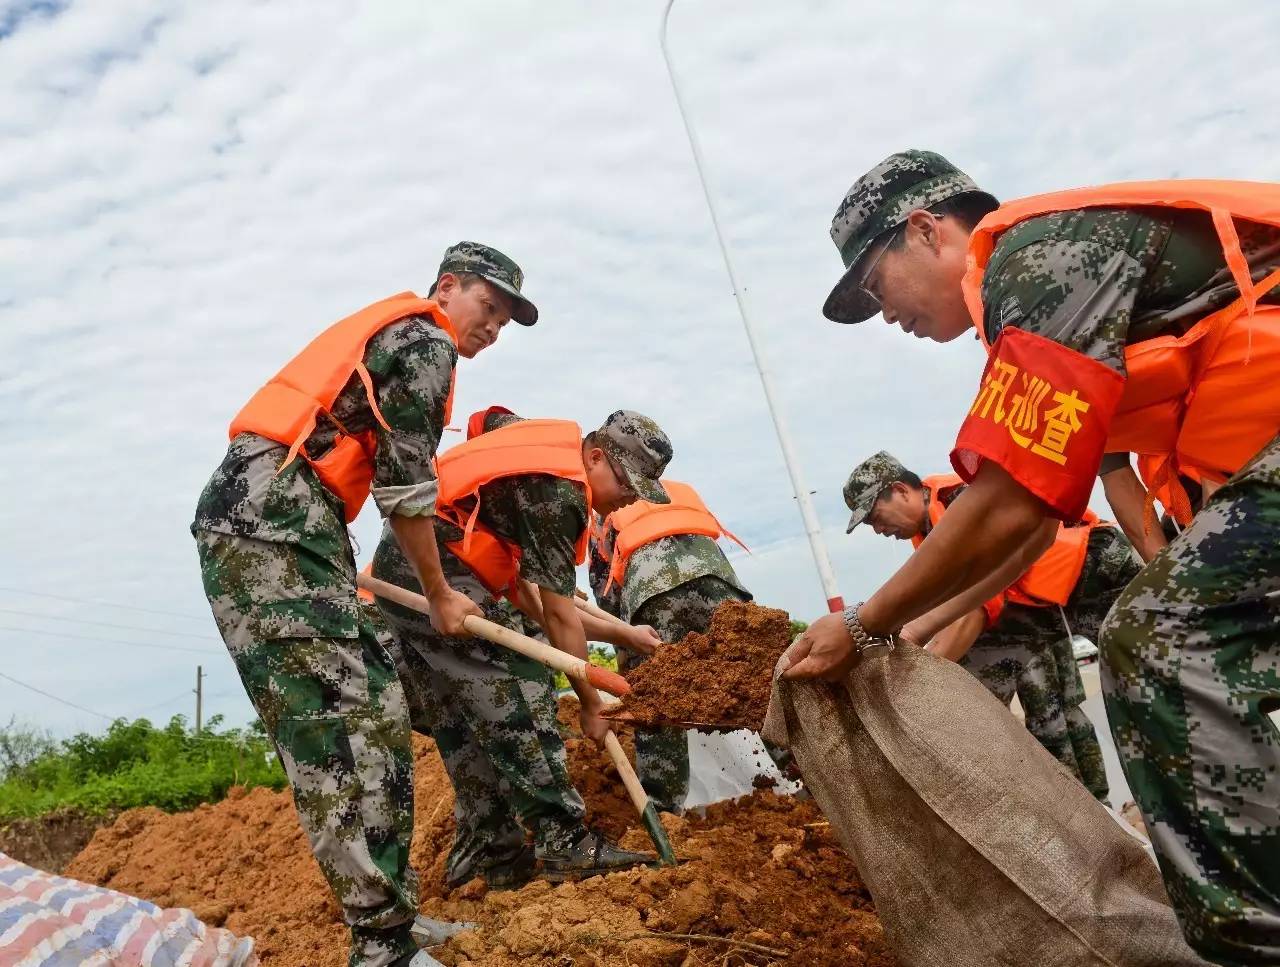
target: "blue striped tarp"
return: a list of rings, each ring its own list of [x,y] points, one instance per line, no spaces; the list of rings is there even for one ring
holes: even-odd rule
[[[258,963],[250,938],[239,939],[225,929],[208,927],[186,909],[164,909],[144,900],[35,869],[0,853],[0,967],[221,967],[253,967]]]

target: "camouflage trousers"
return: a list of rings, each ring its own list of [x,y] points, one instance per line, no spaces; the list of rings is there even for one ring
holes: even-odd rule
[[[393,634],[399,639],[415,690],[422,694],[422,723],[435,740],[455,792],[456,835],[446,867],[446,880],[454,885],[516,860],[526,849],[527,829],[539,845],[557,846],[582,826],[585,807],[570,779],[564,743],[558,727],[553,674],[541,663],[479,638],[455,638],[439,635],[424,615],[379,598],[376,602]],[[449,585],[478,603],[488,619],[523,633],[517,610],[493,598],[455,555],[442,545],[439,556]],[[393,536],[385,532],[373,560],[373,576],[418,592],[421,586]]]
[[[631,624],[652,626],[665,643],[677,642],[691,632],[706,632],[716,607],[725,600],[749,600],[743,592],[718,577],[707,575],[686,582],[671,590],[655,595],[644,602],[632,617]],[[690,772],[688,738],[684,729],[637,730],[635,739],[637,773],[647,794],[660,811],[680,812],[688,793]],[[628,670],[642,664],[648,657],[619,649],[618,654],[619,671],[625,675]],[[766,748],[780,767],[785,767],[789,754],[766,744]]]
[[[195,532],[204,587],[217,624],[248,695],[276,749],[292,788],[295,807],[316,859],[342,909],[352,934],[351,967],[382,967],[417,949],[408,931],[417,909],[418,884],[408,862],[413,818],[413,765],[405,700],[395,669],[369,622],[361,620],[356,602],[354,560],[328,561],[295,544],[263,541],[204,531]]]
[[[1099,740],[1090,720],[1079,706],[1085,701],[1084,687],[1057,610],[1033,608],[1010,603],[1005,609],[996,628],[981,636],[960,663],[1006,706],[1017,695],[1024,711],[1027,730],[1098,799],[1105,802],[1109,791]],[[1056,630],[1047,620],[1050,616],[1057,625]]]
[[[1223,965],[1280,964],[1280,734],[1267,714],[1280,708],[1280,436],[1213,495],[1188,528],[1154,558],[1116,602],[1102,630],[1103,685],[1109,719],[1124,770],[1156,850],[1165,884],[1189,943],[1206,958]]]
[[[999,700],[1008,705],[1016,693],[1025,713],[1026,726],[1036,739],[1085,785],[1096,798],[1105,802],[1109,791],[1101,747],[1093,725],[1081,708],[1086,696],[1067,630],[1096,641],[1103,618],[1119,594],[1140,570],[1129,542],[1117,527],[1096,528],[1090,535],[1085,563],[1072,594],[1063,610],[1008,604],[993,629],[981,636],[960,664],[974,674]]]

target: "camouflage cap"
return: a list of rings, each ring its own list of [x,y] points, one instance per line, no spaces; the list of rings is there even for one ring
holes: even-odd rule
[[[901,478],[906,468],[887,451],[879,451],[856,467],[844,485],[843,493],[846,504],[852,512],[846,534],[865,521],[880,494],[890,485]]]
[[[830,234],[841,255],[846,271],[825,301],[823,312],[828,319],[842,323],[858,323],[880,312],[880,305],[861,290],[859,262],[877,238],[903,224],[910,212],[965,194],[986,195],[994,205],[996,200],[978,187],[972,179],[940,155],[929,151],[909,150],[891,155],[856,181],[848,191],[833,217]]]
[[[596,432],[596,441],[601,448],[622,470],[628,482],[639,498],[652,503],[666,504],[671,501],[659,481],[673,455],[673,448],[670,440],[655,421],[635,411],[619,410],[611,414]]]
[[[462,241],[446,249],[437,273],[437,278],[444,273],[472,273],[478,275],[513,298],[512,318],[522,325],[531,326],[537,322],[538,312],[537,307],[520,292],[524,279],[522,270],[514,261],[501,252],[487,245],[470,241]]]

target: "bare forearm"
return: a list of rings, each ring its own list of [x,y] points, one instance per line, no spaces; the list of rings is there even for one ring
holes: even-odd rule
[[[618,647],[631,647],[630,627],[619,621],[612,621],[600,618],[574,606],[585,637],[589,641],[603,642]],[[542,604],[540,587],[521,579],[519,595],[515,603],[518,608],[546,629],[546,618]]]
[[[985,628],[986,618],[982,609],[976,609],[963,616],[947,627],[930,642],[927,650],[952,662],[957,662],[966,655]]]
[[[542,599],[544,618],[544,628],[552,644],[560,650],[584,660],[588,657],[587,640],[576,609],[568,598],[547,592],[543,592]]]
[[[587,640],[577,609],[569,598],[543,590],[542,601],[544,620],[544,628],[552,644],[560,650],[584,660],[588,660]],[[570,683],[583,705],[587,707],[596,707],[603,703],[599,694],[593,686],[571,679]]]
[[[967,591],[1001,567],[1036,534],[1047,516],[1044,505],[996,464],[989,461],[980,470],[972,485],[955,501],[921,547],[893,577],[867,600],[859,611],[864,628],[879,635],[893,632],[950,598]]]
[[[920,642],[927,642],[961,618],[982,607],[985,603],[1003,592],[1028,570],[1036,560],[1047,551],[1057,534],[1058,522],[1051,518],[1045,518],[1025,543],[993,572],[966,591],[956,595],[910,623],[911,637]]]
[[[424,593],[429,599],[442,593],[449,588],[442,571],[432,515],[405,516],[394,514],[387,519],[403,552],[417,574]]]
[[[1154,528],[1148,533],[1145,523],[1147,491],[1131,467],[1126,467],[1101,476],[1104,492],[1117,522],[1144,561],[1148,562],[1168,544],[1162,529]]]

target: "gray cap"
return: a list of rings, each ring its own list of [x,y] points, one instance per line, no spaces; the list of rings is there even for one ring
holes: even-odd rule
[[[893,483],[901,479],[906,469],[898,460],[886,451],[879,451],[856,467],[844,485],[843,493],[846,504],[852,512],[846,534],[865,521],[880,494]]]
[[[833,218],[830,234],[847,269],[824,303],[823,313],[831,321],[856,324],[880,312],[880,305],[861,290],[859,262],[877,238],[903,224],[912,211],[932,206],[957,196],[971,193],[986,196],[994,207],[997,203],[993,196],[981,191],[971,178],[940,155],[931,151],[909,150],[891,155],[856,181],[846,194]]]
[[[463,241],[449,247],[445,252],[437,272],[437,278],[445,273],[470,273],[478,275],[511,297],[513,301],[512,319],[523,325],[532,326],[538,321],[538,311],[535,305],[520,292],[524,280],[523,273],[518,264],[501,252],[487,245],[470,241]]]
[[[618,464],[631,487],[640,499],[656,504],[668,504],[670,499],[659,480],[673,456],[673,448],[670,440],[655,421],[635,411],[619,410],[611,414],[596,432],[596,442],[614,462]]]

